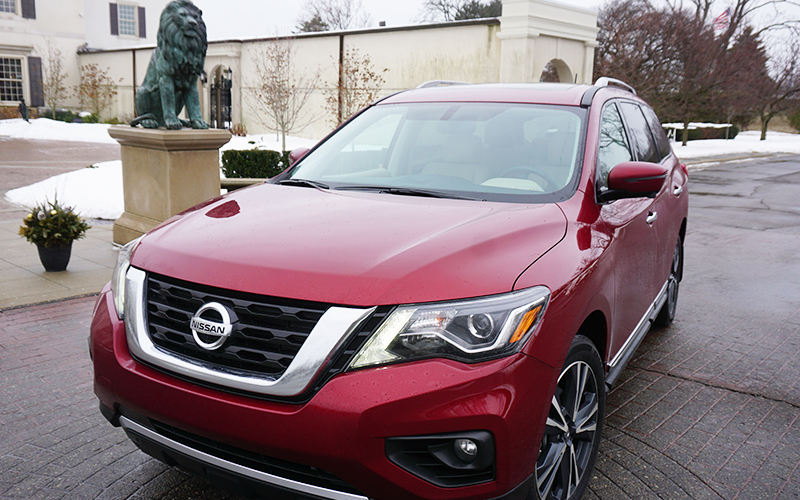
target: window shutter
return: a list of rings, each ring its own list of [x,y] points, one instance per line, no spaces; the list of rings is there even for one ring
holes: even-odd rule
[[[110,11],[110,29],[111,35],[117,36],[119,34],[118,15],[117,4],[113,3],[109,3]]]
[[[36,19],[35,0],[21,0],[22,18],[32,19]]]
[[[45,106],[44,100],[42,82],[42,71],[41,58],[37,57],[27,57],[29,72],[30,96],[30,101],[29,105],[32,107]]]
[[[146,28],[145,11],[145,7],[138,7],[138,23],[139,35],[138,33],[139,38],[146,38]]]

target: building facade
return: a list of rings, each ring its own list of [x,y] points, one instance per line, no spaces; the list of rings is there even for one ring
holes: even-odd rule
[[[326,101],[339,83],[339,55],[352,48],[369,56],[373,69],[383,77],[382,95],[413,87],[430,80],[453,80],[477,83],[490,82],[539,82],[549,64],[562,82],[590,83],[592,75],[594,50],[598,32],[596,11],[545,0],[503,0],[502,17],[427,25],[299,34],[292,37],[293,51],[292,66],[296,81],[318,74],[319,78],[298,122],[303,124],[291,134],[317,139],[322,137],[336,125]],[[251,133],[264,133],[275,128],[259,109],[256,93],[260,83],[258,66],[270,44],[281,42],[277,37],[261,39],[216,41],[209,43],[204,74],[197,83],[204,117],[212,126],[225,128],[241,124]],[[125,119],[133,118],[134,111],[135,86],[141,84],[154,46],[80,53],[81,64],[93,63],[112,69],[112,77],[119,82],[117,100],[109,114]]]
[[[67,75],[65,84],[70,95],[59,104],[68,107],[75,107],[79,104],[71,91],[80,81],[80,52],[124,46],[155,44],[159,14],[168,0],[105,1],[101,0],[0,0],[0,107],[10,110],[13,117],[20,100],[24,98],[28,106],[45,106],[42,83],[55,55],[60,52],[63,72]]]

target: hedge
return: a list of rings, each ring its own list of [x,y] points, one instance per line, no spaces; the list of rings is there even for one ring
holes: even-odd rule
[[[726,128],[698,128],[696,129],[690,129],[688,139],[689,141],[711,139],[725,139],[726,135]],[[735,124],[729,128],[730,130],[728,136],[729,140],[734,138],[739,134],[739,129]],[[676,139],[679,141],[682,140],[682,130],[678,130]]]
[[[228,150],[223,152],[222,157],[222,170],[227,178],[270,178],[282,172],[289,164],[289,152],[279,153],[275,151],[267,150]]]

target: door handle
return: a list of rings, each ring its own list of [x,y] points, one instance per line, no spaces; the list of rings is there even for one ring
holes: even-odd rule
[[[673,191],[673,194],[676,196],[680,196],[680,193],[681,195],[683,191],[683,187],[681,186],[676,186]]]
[[[646,223],[649,224],[653,224],[657,219],[657,212],[649,212],[649,213],[646,219]]]

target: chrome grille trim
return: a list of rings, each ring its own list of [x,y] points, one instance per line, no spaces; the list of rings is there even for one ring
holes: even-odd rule
[[[203,462],[210,464],[225,470],[239,474],[252,479],[284,488],[332,500],[368,500],[366,497],[320,487],[295,481],[240,465],[206,453],[170,439],[123,416],[120,419],[120,424],[126,431],[135,433],[171,449]]]
[[[128,346],[132,354],[143,361],[186,377],[230,388],[272,396],[289,397],[299,395],[306,391],[326,367],[332,356],[358,329],[374,312],[376,308],[359,308],[331,307],[323,314],[290,364],[279,378],[251,374],[243,375],[222,367],[205,364],[187,357],[179,356],[160,349],[149,338],[147,326],[146,281],[147,277],[144,271],[131,267],[126,274],[125,301],[125,321]]]

